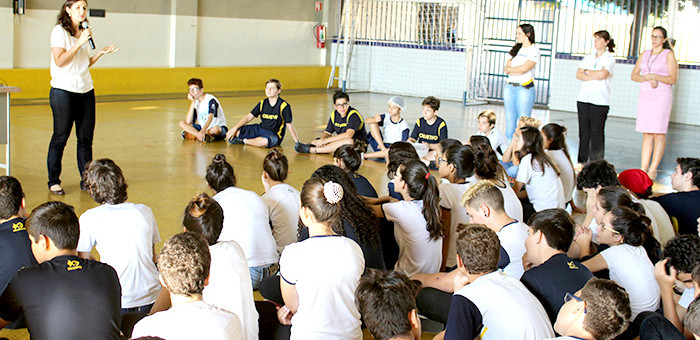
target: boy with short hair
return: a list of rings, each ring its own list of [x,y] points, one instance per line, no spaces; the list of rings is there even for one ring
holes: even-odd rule
[[[651,198],[661,204],[668,214],[679,234],[697,234],[698,232],[696,221],[700,218],[700,186],[700,159],[696,158],[680,157],[676,159],[677,165],[674,172],[671,177],[672,188],[678,192],[666,194],[662,196]]]
[[[34,209],[27,220],[26,225],[33,253],[39,264],[21,269],[14,276],[0,298],[0,328],[23,314],[32,339],[120,339],[120,285],[115,270],[107,264],[78,257],[76,249],[80,232],[78,219],[71,206],[61,202],[47,202]]]
[[[160,253],[158,265],[162,284],[168,289],[173,307],[166,311],[159,312],[140,320],[135,326],[132,334],[133,338],[144,336],[156,336],[170,340],[187,339],[238,340],[243,338],[241,324],[238,317],[233,313],[203,302],[202,293],[208,283],[211,259],[207,242],[199,235],[189,232],[184,232],[175,235],[166,241]]]
[[[394,96],[389,99],[388,104],[388,113],[378,114],[371,118],[366,119],[365,123],[367,123],[370,129],[369,144],[376,152],[364,154],[364,158],[387,158],[388,154],[388,148],[395,142],[408,140],[410,130],[408,124],[401,116],[405,108],[405,99],[399,96]],[[380,130],[379,127],[383,127],[383,134]]]
[[[100,206],[85,211],[80,217],[80,235],[77,247],[79,256],[86,259],[90,258],[93,247],[97,247],[101,261],[114,267],[118,274],[122,289],[122,312],[148,312],[157,298],[161,286],[158,281],[158,274],[155,263],[154,245],[161,240],[153,213],[150,208],[142,204],[127,203],[127,185],[121,170],[111,159],[99,159],[90,162],[82,178],[90,195]]]
[[[352,145],[355,141],[368,142],[364,119],[359,111],[349,105],[349,96],[346,92],[336,91],[333,97],[333,101],[335,109],[331,114],[326,127],[321,137],[308,144],[299,142],[295,146],[295,150],[299,153],[312,153],[321,154],[332,153],[339,147],[343,145]]]
[[[385,272],[369,268],[361,279],[356,291],[356,302],[367,328],[376,340],[404,339],[419,340],[421,333],[421,321],[418,315],[415,299],[421,286],[419,281],[411,280],[402,272],[394,271]]]
[[[283,99],[279,96],[283,87],[278,79],[272,78],[265,83],[265,91],[266,97],[253,107],[249,114],[240,119],[239,122],[226,133],[226,138],[232,144],[242,144],[260,147],[270,148],[281,144],[285,135],[287,128],[296,144],[300,141],[292,121],[293,120],[291,107],[288,102]],[[261,123],[245,125],[256,117],[261,117]]]
[[[508,140],[502,132],[495,127],[496,121],[496,113],[492,110],[482,111],[478,116],[478,130],[477,135],[486,136],[489,140],[492,148],[496,153],[499,160],[502,159],[503,154],[509,145]]]
[[[440,141],[448,138],[448,133],[446,123],[441,117],[437,116],[440,105],[440,100],[432,95],[423,100],[422,105],[422,117],[418,119],[408,140],[411,143],[420,143],[427,147],[427,154],[421,157],[428,162],[436,160],[436,155]]]
[[[210,142],[216,140],[222,140],[227,134],[226,119],[222,108],[217,98],[210,94],[205,93],[202,80],[197,78],[192,78],[188,80],[188,98],[191,102],[185,120],[178,123],[183,131],[182,135],[184,139],[196,139],[203,142]]]
[[[567,294],[564,304],[559,311],[554,327],[555,331],[562,336],[556,339],[579,339],[602,340],[613,339],[625,331],[630,322],[631,312],[629,298],[624,289],[612,281],[596,278],[591,278],[582,289],[573,294]]]

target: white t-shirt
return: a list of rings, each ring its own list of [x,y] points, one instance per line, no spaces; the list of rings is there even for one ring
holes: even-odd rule
[[[500,231],[496,233],[499,238],[501,245],[508,255],[510,262],[503,270],[506,274],[519,280],[524,272],[522,261],[522,255],[526,252],[525,241],[528,236],[528,231],[529,227],[525,224],[519,221],[515,221],[503,227]]]
[[[535,66],[528,71],[520,75],[508,75],[507,82],[510,83],[514,83],[523,84],[530,81],[534,79],[534,73],[537,67],[540,55],[539,47],[535,44],[528,47],[520,49],[515,57],[511,57],[508,55],[509,59],[511,59],[511,67],[515,67],[523,65],[529,60],[535,62]]]
[[[62,67],[57,66],[51,52],[50,72],[51,76],[51,87],[75,93],[86,93],[93,89],[93,82],[89,70],[90,59],[89,50],[89,44],[86,43],[80,48],[71,61]],[[55,25],[52,31],[50,39],[51,47],[59,47],[67,50],[71,49],[77,43],[78,39],[72,36],[60,25]]]
[[[552,167],[547,164],[536,164],[534,169],[532,163],[532,155],[528,154],[521,159],[516,178],[517,182],[524,183],[529,200],[533,204],[535,211],[539,211],[552,208],[564,208],[564,193],[562,183],[559,177]],[[544,171],[541,170],[544,165]]]
[[[663,245],[669,240],[675,237],[675,231],[670,218],[662,206],[657,201],[646,199],[640,199],[638,202],[642,204],[646,213],[645,215],[650,218],[652,231],[655,238]]]
[[[578,67],[585,70],[600,70],[605,69],[611,74],[604,79],[596,80],[582,81],[582,85],[577,100],[584,103],[589,103],[602,106],[609,106],[610,85],[613,75],[613,71],[615,64],[615,60],[613,56],[610,52],[606,51],[599,57],[596,57],[596,51],[584,57]]]
[[[567,157],[563,150],[547,150],[546,152],[554,162],[559,167],[560,173],[560,178],[562,185],[564,193],[564,200],[565,204],[570,201],[571,201],[573,193],[575,189],[575,173],[571,161]]]
[[[355,291],[365,267],[363,252],[356,242],[343,236],[315,236],[300,242],[288,245],[283,251],[280,261],[280,275],[284,281],[295,286],[299,303],[297,311],[292,318],[291,339],[350,339],[361,340],[363,336],[361,330],[360,314],[355,303]]]
[[[204,288],[203,295],[204,301],[217,307],[234,313],[240,319],[243,329],[243,340],[258,340],[258,314],[254,302],[253,291],[248,266],[246,262],[244,253],[238,244],[233,241],[225,241],[209,246],[211,257],[209,284]]]
[[[504,199],[504,209],[507,215],[512,218],[519,221],[523,221],[523,210],[521,202],[514,191],[511,186],[501,181],[501,182],[494,185],[501,191]]]
[[[660,289],[654,277],[654,266],[649,259],[643,246],[633,246],[626,244],[622,244],[605,249],[600,253],[607,263],[610,275],[610,279],[614,281],[624,288],[629,295],[632,314],[632,319],[642,312],[647,311],[654,311],[659,307],[660,295]]]
[[[521,339],[525,340],[551,338],[555,336],[547,314],[542,305],[532,293],[517,279],[497,271],[479,277],[456,292],[455,295],[462,295],[474,303],[482,314],[483,329],[480,339],[507,339],[514,340]]]
[[[286,245],[293,243],[297,241],[297,233],[299,218],[300,192],[290,185],[285,183],[281,183],[273,186],[261,196],[268,209],[272,229],[272,233],[277,245],[277,250],[280,254]]]
[[[226,126],[226,119],[222,108],[217,98],[212,95],[207,93],[201,101],[195,100],[194,110],[195,108],[196,123],[202,127],[204,127],[207,122],[209,114],[213,114],[214,115],[212,123],[207,127],[210,129],[216,126]]]
[[[243,249],[249,267],[257,267],[269,265],[278,262],[277,246],[269,224],[269,216],[267,208],[261,197],[254,192],[234,187],[229,187],[213,196],[223,209],[224,215],[223,228],[218,241],[236,241]]]
[[[495,127],[491,129],[488,135],[480,131],[477,132],[477,135],[484,136],[488,138],[492,148],[496,153],[498,159],[501,160],[504,151],[508,148],[509,144],[508,140],[505,136],[504,133]],[[498,150],[500,146],[500,151]]]
[[[450,211],[450,226],[448,252],[446,262],[446,267],[453,267],[457,265],[456,258],[456,244],[457,234],[456,230],[458,225],[462,223],[469,223],[470,219],[466,212],[466,210],[460,203],[461,198],[464,193],[473,183],[467,182],[460,184],[450,183],[450,181],[439,183],[440,206],[445,209]]]
[[[134,326],[132,337],[134,339],[145,336],[156,336],[164,339],[175,340],[205,339],[212,340],[243,340],[244,336],[239,318],[233,313],[218,308],[203,301],[195,301],[176,305],[165,311],[158,312],[142,319]]]
[[[78,252],[91,252],[95,246],[100,255],[100,260],[114,268],[118,275],[122,289],[122,308],[129,308],[145,306],[154,302],[158,295],[161,287],[158,277],[158,272],[153,260],[153,245],[161,240],[153,213],[150,208],[144,205],[125,202],[117,205],[104,204],[86,211],[80,216],[80,236],[77,248]]]
[[[430,235],[426,227],[427,223],[422,213],[423,204],[423,200],[414,200],[412,201],[402,201],[384,204],[381,206],[385,216],[388,221],[394,222],[394,236],[399,247],[399,255],[394,270],[402,271],[410,277],[418,273],[425,273],[427,274],[439,272],[442,260],[442,238],[436,241],[430,239]]]
[[[399,122],[395,123],[391,120],[390,114],[386,113],[381,114],[382,121],[381,125],[383,128],[383,136],[382,136],[384,143],[391,144],[400,141],[406,141],[409,136],[410,129],[407,123],[402,117]]]

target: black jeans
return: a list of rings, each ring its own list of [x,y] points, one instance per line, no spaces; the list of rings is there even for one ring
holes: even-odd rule
[[[53,133],[48,150],[47,163],[49,181],[47,185],[61,184],[60,177],[62,166],[62,156],[74,122],[76,127],[77,147],[77,158],[78,168],[81,177],[87,163],[92,160],[92,147],[95,123],[95,100],[94,89],[84,94],[71,92],[51,87],[50,94],[50,104],[53,115]]]
[[[590,161],[604,158],[604,150],[605,138],[604,134],[605,124],[609,110],[609,106],[600,106],[589,103],[577,102],[579,126],[579,135],[580,141],[578,155],[578,163],[584,164]]]

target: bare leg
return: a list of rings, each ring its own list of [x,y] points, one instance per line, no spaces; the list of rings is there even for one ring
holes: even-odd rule
[[[249,145],[259,147],[267,147],[268,145],[268,139],[267,139],[263,137],[258,137],[250,139],[245,139],[244,142],[245,145]]]
[[[217,136],[221,134],[221,129],[219,126],[215,126],[206,131],[208,135]]]
[[[199,132],[194,126],[183,121],[180,121],[178,124],[181,128],[184,131],[190,134],[195,135]]]
[[[646,172],[649,168],[649,165],[651,158],[653,147],[654,138],[652,134],[644,133],[643,136],[641,163],[640,169]]]
[[[653,134],[653,142],[654,140],[653,147],[654,151],[652,161],[648,173],[651,179],[654,180],[656,177],[657,169],[661,162],[665,151],[666,135],[664,134]]]
[[[384,149],[384,150],[369,153],[365,153],[364,155],[365,159],[370,158],[387,158],[388,156],[388,149]]]
[[[332,142],[321,147],[313,147],[310,149],[310,153],[324,154],[328,154],[332,153],[339,147],[343,145],[352,145],[354,141],[353,140],[352,138],[345,138],[334,142]]]

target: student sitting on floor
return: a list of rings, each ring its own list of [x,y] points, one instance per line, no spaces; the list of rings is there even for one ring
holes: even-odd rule
[[[357,172],[362,164],[361,152],[363,148],[357,142],[352,145],[344,145],[337,148],[333,155],[333,165],[337,166],[346,171],[352,180],[359,194],[366,197],[377,198],[378,194],[370,182],[363,176]]]
[[[478,116],[478,130],[477,135],[488,137],[491,146],[497,154],[499,160],[502,159],[503,154],[509,145],[508,140],[503,133],[495,127],[496,121],[496,113],[492,110],[487,110],[481,112]]]
[[[436,161],[438,144],[441,141],[448,138],[447,124],[441,117],[437,116],[440,105],[440,100],[433,96],[429,96],[422,101],[422,117],[418,119],[408,140],[411,143],[418,143],[417,149],[422,145],[420,153],[422,161],[429,163]]]
[[[312,177],[304,183],[301,194],[300,216],[302,223],[309,228],[310,237],[303,241],[289,245],[284,249],[280,261],[281,290],[285,305],[278,310],[278,318],[283,325],[291,325],[291,339],[362,339],[360,315],[355,302],[355,291],[365,267],[361,248],[353,240],[337,235],[332,227],[341,223],[341,213],[338,204],[343,197],[343,188],[340,184]]]
[[[678,192],[652,198],[661,204],[671,218],[679,234],[697,234],[698,232],[696,221],[700,218],[700,159],[682,157],[677,159],[677,165],[674,172],[671,177],[672,188]]]
[[[387,162],[387,176],[389,179],[387,186],[389,196],[398,200],[402,200],[403,198],[395,189],[395,179],[396,173],[399,167],[410,160],[421,160],[415,148],[411,143],[405,142],[396,142],[389,148]]]
[[[472,144],[475,156],[474,158],[475,176],[477,180],[487,180],[494,184],[502,193],[504,200],[504,210],[509,216],[519,221],[523,221],[523,211],[522,204],[512,187],[509,185],[506,173],[503,167],[497,158],[495,153],[490,145],[482,144]]]
[[[559,311],[554,327],[555,331],[562,336],[555,339],[607,340],[614,339],[626,330],[630,321],[630,304],[628,295],[625,290],[613,281],[593,278],[587,282],[583,288],[574,293],[567,293],[564,299],[564,303]]]
[[[369,144],[376,152],[364,154],[363,158],[386,158],[388,149],[392,143],[399,141],[404,141],[408,140],[410,130],[407,122],[400,116],[405,109],[405,100],[399,96],[394,96],[388,100],[388,113],[379,114],[372,118],[369,118],[365,121],[368,125],[370,129]],[[383,127],[383,134],[379,128]]]
[[[159,264],[160,280],[169,291],[172,308],[156,313],[141,320],[135,325],[132,335],[133,338],[144,336],[156,336],[170,340],[200,339],[235,340],[244,339],[244,334],[239,318],[233,313],[216,307],[203,301],[202,293],[209,281],[211,258],[207,243],[201,236],[190,232],[184,232],[172,236],[164,244],[159,257]]]
[[[349,94],[338,90],[333,96],[333,102],[335,109],[331,114],[324,132],[320,138],[311,142],[311,144],[299,143],[295,144],[295,150],[300,153],[313,153],[322,154],[333,153],[340,145],[351,145],[356,141],[361,141],[365,143],[368,141],[364,120],[359,111],[349,106]]]
[[[363,320],[373,337],[378,340],[421,340],[421,320],[418,315],[415,299],[420,287],[420,282],[408,278],[405,274],[395,271],[385,272],[369,269],[367,273],[362,277],[356,291],[356,300]]]
[[[191,102],[185,120],[179,122],[179,126],[183,130],[182,135],[184,139],[196,139],[203,142],[210,142],[216,140],[223,140],[227,133],[226,119],[222,108],[217,98],[210,94],[205,93],[202,80],[197,78],[192,78],[187,83],[189,89],[188,98]]]
[[[557,314],[564,302],[563,300],[566,294],[572,294],[582,288],[589,279],[593,277],[592,273],[580,263],[568,257],[566,253],[572,243],[575,231],[575,223],[569,214],[564,209],[547,209],[534,214],[529,221],[528,237],[525,241],[526,254],[523,258],[526,271],[521,277],[521,281],[538,299],[545,309],[552,323],[556,320]]]
[[[224,154],[216,154],[207,169],[206,178],[210,188],[215,192],[213,197],[221,206],[224,212],[223,229],[219,237],[219,241],[234,241],[240,245],[244,252],[250,271],[250,275],[253,289],[257,289],[262,279],[272,274],[270,270],[272,265],[277,263],[278,259],[277,246],[270,227],[267,207],[262,199],[256,193],[236,187],[236,177],[232,165],[227,162]]]
[[[440,222],[439,191],[436,180],[422,162],[415,160],[411,160],[398,167],[394,182],[396,191],[402,195],[404,201],[398,201],[387,196],[376,199],[367,199],[374,211],[375,216],[394,222],[394,233],[399,249],[399,257],[394,269],[402,271],[410,276],[419,273],[438,273],[442,262],[442,244],[443,232]]]
[[[120,339],[120,303],[121,299],[119,279],[114,269],[107,264],[78,257],[76,249],[80,232],[79,222],[72,207],[62,202],[47,202],[34,209],[25,223],[38,265],[26,267],[16,273],[0,298],[0,328],[23,314],[32,339]]]
[[[560,171],[560,177],[564,193],[564,197],[565,205],[573,204],[573,195],[576,183],[575,178],[575,174],[573,166],[566,142],[566,128],[560,125],[554,123],[550,123],[542,127],[543,147],[546,151],[547,155],[551,158],[558,167]]]
[[[700,339],[700,299],[696,299],[689,305],[685,320],[684,321],[684,327],[693,334],[694,339]]]
[[[286,156],[278,148],[273,148],[268,153],[263,162],[263,171],[261,179],[265,192],[261,196],[269,211],[270,225],[272,229],[272,233],[277,245],[277,250],[280,255],[285,246],[297,241],[297,234],[299,203],[300,192],[289,184],[283,183],[287,179],[288,171],[288,161]]]
[[[478,338],[501,339],[542,339],[553,337],[554,333],[545,311],[540,303],[520,281],[497,270],[499,260],[500,246],[499,238],[494,231],[484,226],[472,224],[460,231],[457,243],[458,276],[455,281],[455,294],[453,295],[445,331],[438,334],[434,339],[474,339]]]
[[[520,157],[522,157],[515,153],[520,150],[519,145],[522,139],[521,129],[525,127],[533,127],[537,129],[541,126],[541,121],[532,117],[522,116],[518,121],[516,128],[509,146],[503,153],[502,163],[509,177],[514,178],[516,177],[520,161]]]
[[[89,163],[83,177],[84,182],[90,195],[100,206],[85,211],[80,217],[80,236],[77,248],[79,256],[86,259],[91,258],[91,252],[95,247],[100,255],[100,260],[115,268],[118,274],[122,290],[122,313],[133,312],[148,312],[158,296],[161,286],[158,280],[158,272],[156,266],[155,244],[161,241],[155,218],[151,209],[143,204],[127,203],[127,185],[121,169],[110,159],[98,159]]]
[[[226,134],[226,138],[232,144],[243,144],[268,148],[280,145],[284,138],[287,128],[296,144],[299,140],[293,122],[291,105],[279,96],[282,88],[281,82],[277,79],[272,78],[265,83],[265,93],[267,97],[254,106],[250,113],[246,115]],[[244,125],[256,118],[261,117],[261,123],[257,124]]]

